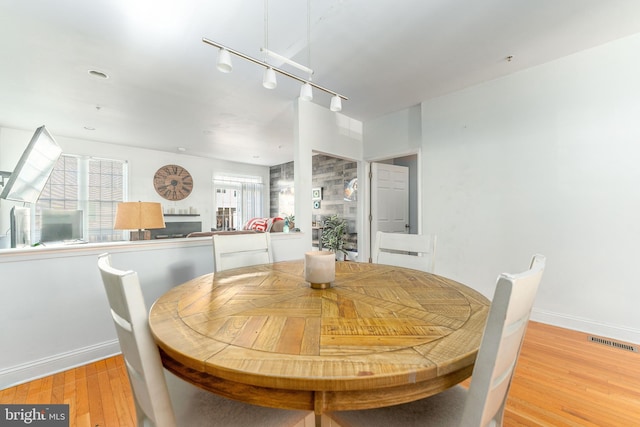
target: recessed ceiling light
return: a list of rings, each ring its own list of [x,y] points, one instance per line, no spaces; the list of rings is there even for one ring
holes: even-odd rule
[[[84,129],[89,131],[93,131],[97,129],[96,128],[89,126],[84,126]]]
[[[177,147],[177,150],[180,152],[185,152],[186,150],[186,148],[182,147]]]
[[[89,70],[88,72],[91,76],[104,79],[108,79],[109,77],[106,73],[96,70]]]

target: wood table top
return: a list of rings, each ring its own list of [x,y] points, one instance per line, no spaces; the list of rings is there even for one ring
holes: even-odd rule
[[[312,409],[319,413],[329,410],[360,409],[406,402],[437,393],[467,378],[471,373],[488,313],[489,301],[479,293],[459,283],[436,275],[398,267],[366,263],[336,262],[336,279],[331,288],[322,290],[311,289],[304,279],[304,264],[301,260],[235,269],[201,276],[172,289],[155,301],[149,316],[151,331],[160,350],[165,367],[187,380],[219,394],[256,404],[294,409]]]

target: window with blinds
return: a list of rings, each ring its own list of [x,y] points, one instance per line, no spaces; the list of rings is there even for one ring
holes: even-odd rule
[[[70,210],[82,210],[84,240],[90,242],[106,242],[123,240],[123,232],[118,230],[113,230],[116,208],[118,203],[124,201],[124,196],[126,192],[127,163],[123,161],[66,155],[63,154],[58,161],[35,207],[35,242],[40,241],[43,209]]]

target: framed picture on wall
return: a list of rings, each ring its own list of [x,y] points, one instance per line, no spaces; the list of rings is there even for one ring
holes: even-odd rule
[[[322,188],[320,187],[318,188],[313,188],[312,191],[312,200],[316,201],[317,200],[322,200]]]
[[[319,209],[321,206],[321,201],[319,200],[314,200],[313,203],[313,208],[315,209]]]

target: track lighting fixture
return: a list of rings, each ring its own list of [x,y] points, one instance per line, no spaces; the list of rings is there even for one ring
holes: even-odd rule
[[[347,97],[329,89],[319,85],[312,81],[300,77],[280,68],[271,65],[264,61],[257,59],[208,39],[202,38],[203,43],[219,48],[217,67],[221,72],[230,73],[232,69],[230,54],[232,54],[248,61],[252,62],[265,68],[265,74],[263,77],[263,87],[272,88],[267,85],[267,81],[271,82],[269,85],[273,84],[273,88],[276,88],[275,73],[280,74],[295,80],[303,84],[301,90],[300,97],[304,99],[308,96],[309,101],[313,98],[312,88],[314,88],[332,95],[331,105],[332,105],[331,111],[341,111],[341,100],[348,100]],[[273,80],[267,79],[267,73],[271,74],[269,70],[273,71]]]
[[[206,38],[202,38],[203,42],[219,49],[217,67],[221,72],[228,73],[232,71],[232,67],[230,53],[261,66],[265,68],[263,76],[263,86],[268,89],[273,89],[277,87],[276,72],[285,76],[303,83],[299,96],[301,100],[310,101],[313,99],[313,87],[332,95],[330,106],[330,110],[334,112],[339,112],[342,108],[342,99],[348,100],[348,98],[333,91],[318,85],[311,81],[313,70],[290,59],[274,52],[268,49],[268,0],[264,0],[264,39],[265,45],[261,50],[266,58],[262,61],[227,47]],[[308,74],[309,78],[305,79],[276,67],[274,67],[267,62],[267,56],[269,56],[294,67]],[[310,29],[311,25],[310,8],[310,0],[307,0],[307,61],[311,64],[311,44]]]

